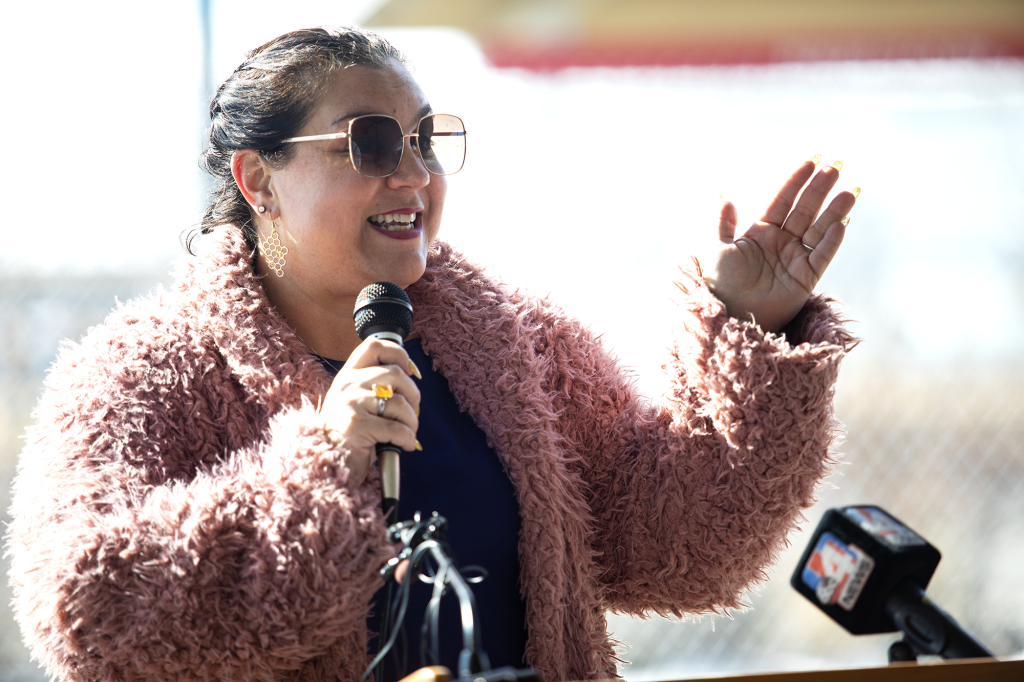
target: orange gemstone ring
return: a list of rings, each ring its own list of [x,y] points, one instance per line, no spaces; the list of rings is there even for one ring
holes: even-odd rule
[[[372,386],[374,393],[378,400],[378,416],[382,416],[383,418],[387,400],[394,396],[394,392],[392,387],[388,385],[382,385],[374,384]]]

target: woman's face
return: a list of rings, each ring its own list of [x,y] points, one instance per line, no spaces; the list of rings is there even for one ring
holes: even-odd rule
[[[407,140],[400,166],[390,177],[372,179],[359,174],[350,163],[346,139],[297,142],[291,160],[271,171],[270,184],[279,217],[278,230],[288,251],[284,277],[305,291],[352,298],[367,284],[384,280],[406,287],[423,276],[428,248],[438,234],[446,189],[446,178],[429,174]],[[362,114],[386,114],[398,120],[406,134],[414,132],[417,122],[431,110],[426,97],[407,70],[396,62],[388,69],[357,66],[337,71],[330,78],[324,95],[297,136],[345,132],[351,119]],[[380,216],[412,215],[416,216],[409,230],[379,228]]]

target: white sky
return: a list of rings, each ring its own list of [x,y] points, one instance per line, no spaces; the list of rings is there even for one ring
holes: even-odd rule
[[[839,188],[864,187],[844,247],[820,286],[850,303],[868,354],[887,352],[893,342],[913,356],[940,359],[974,353],[1002,353],[1021,360],[1024,325],[1024,62],[825,63],[751,67],[579,71],[544,75],[490,69],[469,37],[440,29],[387,32],[408,55],[435,109],[462,115],[470,132],[468,165],[451,183],[442,236],[516,285],[545,293],[593,325],[629,363],[649,374],[660,362],[665,335],[633,332],[621,325],[625,309],[651,319],[666,313],[672,269],[714,234],[717,196],[722,194],[738,203],[742,222],[755,219],[791,169],[813,153],[846,162]],[[8,194],[2,214],[6,229],[0,265],[7,272],[165,271],[182,252],[177,236],[201,217],[198,158],[205,120],[197,3],[22,3],[5,14],[0,56],[8,66],[8,96],[0,113],[8,154],[0,172]],[[251,48],[293,27],[355,21],[371,12],[380,0],[347,3],[214,0],[214,73],[219,83]]]

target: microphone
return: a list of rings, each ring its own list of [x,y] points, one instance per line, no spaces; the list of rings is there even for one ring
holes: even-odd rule
[[[889,651],[889,661],[912,660],[919,655],[931,654],[949,658],[995,657],[993,653],[965,630],[924,592],[941,558],[939,551],[911,529],[877,506],[851,506],[828,510],[820,522],[791,579],[790,585],[853,635],[903,631],[904,640],[893,644]]]
[[[409,297],[401,287],[389,282],[377,282],[362,289],[357,298],[354,311],[355,327],[361,341],[371,337],[390,340],[403,347],[404,339],[411,331],[413,310]],[[380,471],[382,492],[382,508],[387,525],[396,522],[400,475],[398,446],[388,443],[378,443],[376,447]]]

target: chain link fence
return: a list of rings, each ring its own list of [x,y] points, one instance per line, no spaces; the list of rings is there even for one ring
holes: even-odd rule
[[[22,443],[22,435],[41,391],[45,373],[64,339],[80,339],[89,327],[101,323],[118,300],[124,301],[149,291],[161,281],[170,282],[162,273],[140,273],[128,276],[33,277],[29,276],[0,278],[0,522],[5,527],[9,520],[11,484]],[[26,682],[46,679],[41,669],[31,662],[10,608],[11,593],[7,578],[9,558],[5,556],[0,564],[0,682]]]
[[[887,647],[898,635],[851,636],[791,588],[788,582],[816,524],[827,508],[851,504],[878,504],[915,529],[944,554],[927,592],[948,612],[999,656],[1024,655],[1024,599],[1015,588],[1024,567],[1024,363],[1021,358],[964,359],[926,366],[916,365],[911,358],[859,356],[856,349],[843,367],[836,397],[837,414],[846,425],[847,439],[841,448],[844,460],[798,534],[794,534],[769,583],[750,599],[753,611],[674,623],[659,618],[645,621],[613,616],[609,620],[619,639],[632,645],[622,656],[632,662],[622,670],[629,680],[668,679],[738,672],[811,669],[885,665]]]

